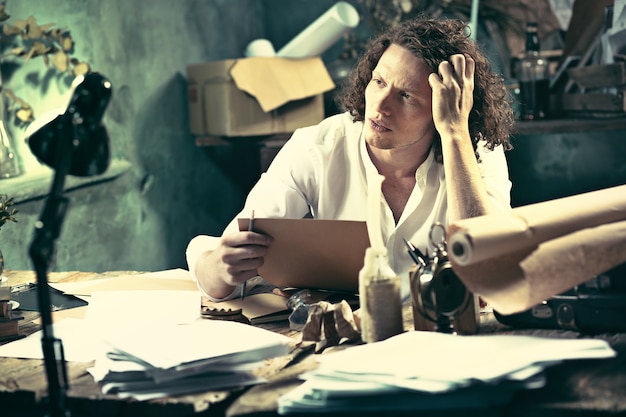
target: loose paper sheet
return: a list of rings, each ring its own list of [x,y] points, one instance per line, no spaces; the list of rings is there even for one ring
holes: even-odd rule
[[[50,283],[52,287],[61,291],[67,294],[78,296],[89,296],[96,291],[118,291],[141,290],[193,291],[197,289],[197,285],[188,271],[180,268],[175,269],[135,274],[130,274],[117,276],[110,278],[104,278],[87,281],[60,283]]]
[[[254,230],[272,236],[274,240],[265,258],[265,263],[259,270],[259,274],[267,281],[279,287],[314,288],[358,292],[358,273],[362,267],[366,248],[370,246],[365,222],[309,219],[280,219],[254,218]],[[238,219],[240,230],[247,230],[249,218]]]
[[[566,360],[613,358],[617,354],[606,341],[595,339],[573,339],[507,335],[462,336],[434,332],[413,331],[404,333],[379,342],[356,346],[315,357],[321,364],[316,368],[300,376],[306,382],[278,398],[279,413],[300,412],[371,412],[373,407],[380,407],[381,414],[390,410],[414,411],[419,410],[465,409],[499,405],[508,402],[514,390],[539,388],[544,385],[543,369]]]
[[[104,345],[101,339],[98,335],[97,329],[88,325],[83,319],[67,318],[54,323],[53,326],[55,338],[62,339],[65,358],[68,362],[89,362],[95,359],[100,353],[104,351]],[[9,357],[31,359],[43,359],[42,344],[43,331],[38,331],[22,339],[16,340],[7,344],[0,346],[0,357]]]

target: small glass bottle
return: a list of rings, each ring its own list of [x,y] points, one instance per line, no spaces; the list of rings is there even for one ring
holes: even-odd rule
[[[528,22],[526,26],[526,50],[523,58],[519,61],[518,72],[518,76],[520,87],[521,109],[521,120],[530,120],[543,119],[548,115],[550,95],[549,90],[550,73],[548,60],[540,55],[540,44],[536,22]]]
[[[302,331],[308,319],[309,310],[311,305],[314,303],[312,295],[310,290],[305,289],[297,292],[289,297],[287,301],[287,307],[291,312],[288,318],[289,323],[292,330]]]
[[[361,333],[362,340],[367,343],[380,341],[403,332],[402,307],[400,293],[400,279],[393,271],[389,265],[387,252],[385,248],[377,249],[370,247],[366,249],[363,267],[359,274],[359,286]]]
[[[12,178],[22,174],[22,169],[19,157],[15,152],[12,145],[11,140],[3,120],[0,119],[0,179],[5,178]]]

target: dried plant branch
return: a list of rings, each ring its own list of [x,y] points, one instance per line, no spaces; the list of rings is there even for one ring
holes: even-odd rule
[[[34,17],[30,16],[25,20],[17,19],[11,23],[7,22],[11,17],[6,11],[6,2],[2,1],[0,5],[0,22],[2,26],[2,42],[14,46],[0,56],[1,60],[16,58],[25,64],[40,56],[47,68],[53,68],[57,71],[73,77],[86,74],[91,71],[90,65],[70,56],[74,50],[74,41],[69,30],[57,27],[54,23],[39,25]],[[34,120],[34,113],[30,105],[20,99],[10,90],[3,88],[0,77],[0,87],[4,96],[13,104],[10,108],[15,114],[23,127]]]

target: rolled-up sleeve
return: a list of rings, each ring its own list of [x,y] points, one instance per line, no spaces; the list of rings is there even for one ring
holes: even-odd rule
[[[188,245],[186,251],[186,258],[190,274],[196,283],[197,287],[203,296],[212,301],[223,301],[231,299],[240,293],[241,289],[241,286],[236,286],[230,294],[223,298],[215,298],[206,293],[200,285],[197,278],[196,271],[196,264],[201,254],[207,251],[211,251],[216,249],[219,243],[220,238],[219,237],[204,235],[198,235],[191,240]]]

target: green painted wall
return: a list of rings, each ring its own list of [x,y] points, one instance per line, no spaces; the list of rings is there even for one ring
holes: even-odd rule
[[[13,18],[25,18],[32,14],[40,24],[53,23],[70,29],[76,43],[75,57],[86,61],[112,81],[114,92],[104,120],[110,135],[112,155],[131,162],[131,169],[114,181],[68,193],[70,205],[57,246],[57,255],[52,270],[155,270],[185,266],[184,251],[189,238],[199,233],[218,233],[238,209],[247,188],[256,178],[258,167],[254,150],[234,148],[209,149],[196,147],[188,128],[185,68],[187,64],[240,56],[248,41],[263,36],[262,3],[255,0],[149,0],[8,0],[6,9]],[[6,81],[6,85],[31,104],[38,115],[67,103],[67,81],[48,71],[39,58],[22,67]],[[0,232],[0,249],[4,252],[7,269],[29,269],[32,265],[27,250],[45,200],[37,199],[17,204],[19,223],[5,225]],[[25,159],[32,158],[23,142],[24,130],[12,127],[11,132]]]

